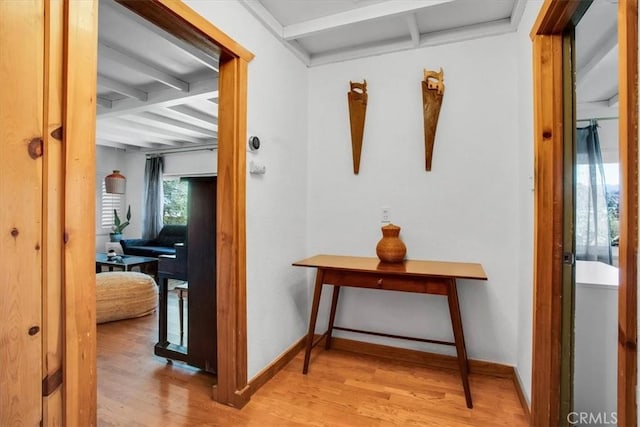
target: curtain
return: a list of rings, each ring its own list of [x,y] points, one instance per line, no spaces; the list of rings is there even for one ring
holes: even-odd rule
[[[146,160],[145,168],[144,181],[145,185],[144,190],[144,212],[142,236],[143,239],[153,239],[157,237],[163,226],[163,157],[151,157]]]
[[[580,260],[600,261],[608,264],[612,263],[610,239],[610,227],[608,214],[607,199],[604,172],[596,121],[591,121],[589,126],[577,129],[576,184],[576,217],[575,221],[576,251],[576,258]]]

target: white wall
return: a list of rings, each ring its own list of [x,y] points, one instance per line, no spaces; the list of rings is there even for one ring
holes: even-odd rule
[[[529,34],[542,4],[542,1],[527,1],[517,35],[518,55],[518,158],[518,214],[518,278],[516,283],[518,288],[517,351],[516,374],[527,400],[530,405],[532,366],[533,291],[533,230],[534,218],[533,167],[534,163],[533,152],[533,85],[532,44]]]
[[[291,263],[306,255],[307,165],[307,70],[298,60],[237,2],[191,0],[186,3],[243,46],[255,54],[255,59],[249,63],[248,102],[248,134],[260,136],[262,146],[257,153],[247,153],[248,158],[263,163],[266,167],[266,175],[247,175],[247,273],[248,367],[249,379],[303,335],[308,318],[307,284],[305,270],[291,267]]]
[[[401,237],[407,245],[407,258],[476,262],[482,263],[489,278],[487,282],[459,280],[459,289],[467,349],[470,357],[515,365],[517,360],[519,229],[519,165],[518,67],[517,36],[513,34],[350,61],[310,69],[309,115],[309,228],[309,255],[317,253],[375,256],[375,246],[380,237],[380,212],[383,205],[390,208],[392,222],[402,227]],[[439,339],[453,339],[446,301],[443,297],[346,289],[341,296],[337,325]],[[438,126],[431,172],[425,172],[421,85],[424,67],[434,70],[443,68],[446,89]],[[369,96],[359,176],[353,175],[347,97],[349,81],[367,80]],[[390,345],[452,353],[453,349],[349,334],[355,339],[385,343]],[[324,330],[326,320],[320,319],[318,331]]]

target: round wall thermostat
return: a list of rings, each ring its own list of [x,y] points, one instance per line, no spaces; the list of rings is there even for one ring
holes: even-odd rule
[[[260,141],[258,137],[256,136],[251,136],[248,141],[249,144],[249,148],[253,151],[258,150],[260,147]]]

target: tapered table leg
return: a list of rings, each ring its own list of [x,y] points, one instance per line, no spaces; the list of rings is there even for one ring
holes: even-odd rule
[[[314,336],[317,317],[323,283],[324,269],[318,268],[316,275],[314,294],[311,313],[310,315],[309,326],[306,345],[303,369],[303,374],[307,374],[309,365],[310,355],[313,345]]]
[[[466,404],[468,408],[472,408],[473,406],[468,377],[469,371],[469,366],[467,356],[461,317],[460,312],[456,283],[455,279],[451,279],[448,288],[448,299],[454,337],[458,361],[466,400]]]
[[[325,344],[325,349],[330,349],[331,347],[332,334],[336,312],[336,311],[340,289],[340,286],[334,285],[333,293],[332,298],[332,303],[330,313],[328,329]]]

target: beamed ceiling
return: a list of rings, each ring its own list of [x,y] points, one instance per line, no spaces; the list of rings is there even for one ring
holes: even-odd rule
[[[97,144],[130,150],[151,151],[217,146],[218,56],[205,53],[163,31],[111,0],[101,0],[99,14]],[[527,0],[238,0],[279,40],[309,67],[363,57],[502,34],[517,31]],[[616,0],[595,0],[576,28],[576,83],[579,118],[617,115],[617,45]]]
[[[101,0],[99,7],[99,23],[97,97],[97,144],[130,150],[155,151],[160,149],[217,146],[218,57],[211,56],[173,36],[134,14],[112,0]]]

